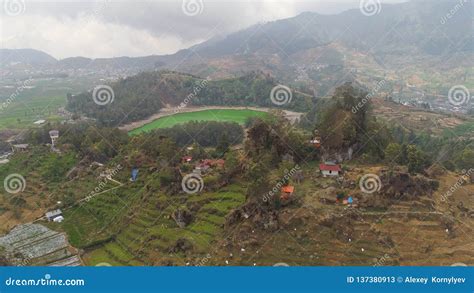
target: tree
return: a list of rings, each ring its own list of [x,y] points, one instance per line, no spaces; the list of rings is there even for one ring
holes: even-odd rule
[[[159,142],[158,147],[158,151],[159,155],[158,158],[159,162],[160,162],[165,165],[172,166],[176,165],[179,161],[180,160],[180,156],[176,155],[177,151],[178,148],[176,144],[172,139],[168,138],[162,138]]]
[[[425,154],[421,151],[414,145],[408,145],[407,150],[408,164],[408,171],[411,173],[417,173],[422,172],[429,162]]]
[[[249,183],[247,187],[246,198],[252,200],[259,200],[261,196],[265,195],[272,189],[269,181],[268,174],[270,170],[270,162],[271,158],[267,155],[263,155],[265,156],[261,156],[259,160],[252,161],[248,163],[248,168],[246,173],[244,177]]]
[[[224,170],[223,175],[224,176],[228,178],[230,178],[234,173],[238,171],[240,167],[240,163],[237,157],[236,158],[237,154],[232,152],[228,152],[225,156]]]
[[[385,152],[385,159],[388,163],[392,164],[401,163],[402,147],[400,144],[396,143],[391,143],[386,147]]]
[[[474,150],[465,148],[459,157],[457,165],[462,169],[466,169],[467,170],[471,168],[474,168]]]
[[[229,147],[230,145],[228,137],[226,133],[223,133],[220,137],[216,147],[216,152],[222,156],[229,150]]]

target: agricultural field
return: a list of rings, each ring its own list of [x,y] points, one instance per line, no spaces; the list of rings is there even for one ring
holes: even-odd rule
[[[56,201],[56,194],[63,194],[64,190],[60,190],[66,174],[77,162],[75,153],[60,154],[52,153],[45,147],[37,147],[29,150],[29,152],[22,153],[18,153],[10,157],[10,162],[7,164],[0,165],[0,178],[6,178],[13,173],[23,177],[23,182],[19,182],[16,187],[20,186],[24,189],[19,197],[17,194],[9,195],[2,187],[0,201],[0,233],[6,232],[23,221],[32,221],[43,215]]]
[[[0,82],[0,130],[9,129],[22,129],[32,127],[34,121],[42,119],[50,121],[58,121],[62,118],[56,113],[59,108],[65,106],[67,93],[76,93],[90,88],[94,81],[80,78],[39,78],[37,79],[30,79],[19,82],[18,81],[4,80]]]
[[[210,110],[206,110],[193,112],[181,113],[163,117],[143,126],[128,132],[132,135],[153,130],[153,129],[164,128],[168,128],[178,124],[181,124],[192,121],[207,121],[230,122],[234,122],[243,125],[248,118],[255,117],[263,117],[269,114],[265,113],[267,112],[253,110],[227,109],[214,109]]]
[[[66,220],[61,227],[68,233],[71,243],[86,250],[83,260],[88,265],[98,265],[105,263],[112,265],[164,265],[169,264],[184,265],[188,257],[184,248],[191,249],[193,254],[204,258],[215,242],[222,237],[225,217],[230,211],[243,203],[245,199],[242,188],[235,185],[229,186],[217,192],[208,192],[192,195],[175,195],[171,197],[161,194],[148,194],[144,188],[137,189],[133,184],[128,184],[119,189],[105,193],[82,205],[71,209],[65,214]],[[193,222],[185,228],[180,228],[170,216],[178,209],[187,209],[196,211]]]

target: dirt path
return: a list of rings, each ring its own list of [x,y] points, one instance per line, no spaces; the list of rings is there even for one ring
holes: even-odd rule
[[[252,110],[256,111],[269,112],[273,108],[257,107],[250,107],[228,106],[211,106],[195,107],[189,106],[184,108],[179,109],[176,107],[171,107],[163,108],[157,113],[145,119],[133,122],[121,126],[118,128],[122,130],[129,131],[141,127],[152,122],[157,119],[168,116],[180,113],[195,112],[199,111],[212,110]],[[288,110],[283,110],[285,117],[293,123],[303,115],[303,113],[290,111]]]

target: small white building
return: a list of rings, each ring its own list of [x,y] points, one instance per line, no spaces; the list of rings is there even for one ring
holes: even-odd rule
[[[324,177],[331,176],[338,176],[341,174],[342,170],[340,166],[341,165],[326,163],[322,164],[320,164],[319,167],[320,171]]]
[[[47,121],[43,119],[39,119],[41,120],[38,120],[32,123],[36,125],[41,125],[45,123]]]
[[[65,219],[64,218],[62,215],[62,211],[59,209],[57,209],[46,213],[45,216],[46,217],[48,221],[60,222]]]
[[[49,130],[49,134],[51,139],[52,148],[54,149],[56,144],[56,142],[59,137],[59,131],[57,130],[51,130],[50,132]]]
[[[64,219],[64,217],[62,216],[58,216],[54,218],[53,221],[54,222],[61,223]]]
[[[12,145],[12,151],[15,152],[26,152],[28,150],[29,146],[29,144],[14,144],[16,145]]]

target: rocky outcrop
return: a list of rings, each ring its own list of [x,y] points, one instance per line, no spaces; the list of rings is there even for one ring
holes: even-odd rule
[[[420,175],[413,176],[408,173],[400,172],[394,172],[384,171],[380,177],[382,185],[380,190],[380,194],[391,199],[404,200],[408,200],[415,199],[421,196],[432,196],[439,186],[439,182]]]
[[[175,221],[177,225],[181,228],[183,228],[190,224],[194,218],[191,212],[190,212],[186,209],[179,209],[174,212],[173,211],[172,217]]]
[[[189,240],[184,238],[180,238],[169,248],[169,252],[172,253],[184,253],[193,249],[193,245],[192,244]]]
[[[259,228],[265,230],[271,231],[275,231],[279,229],[278,213],[277,211],[269,208],[264,207],[256,203],[249,202],[244,205],[238,209],[234,210],[227,216],[225,226],[227,227],[232,226],[244,220],[247,220],[251,222],[255,228]]]

